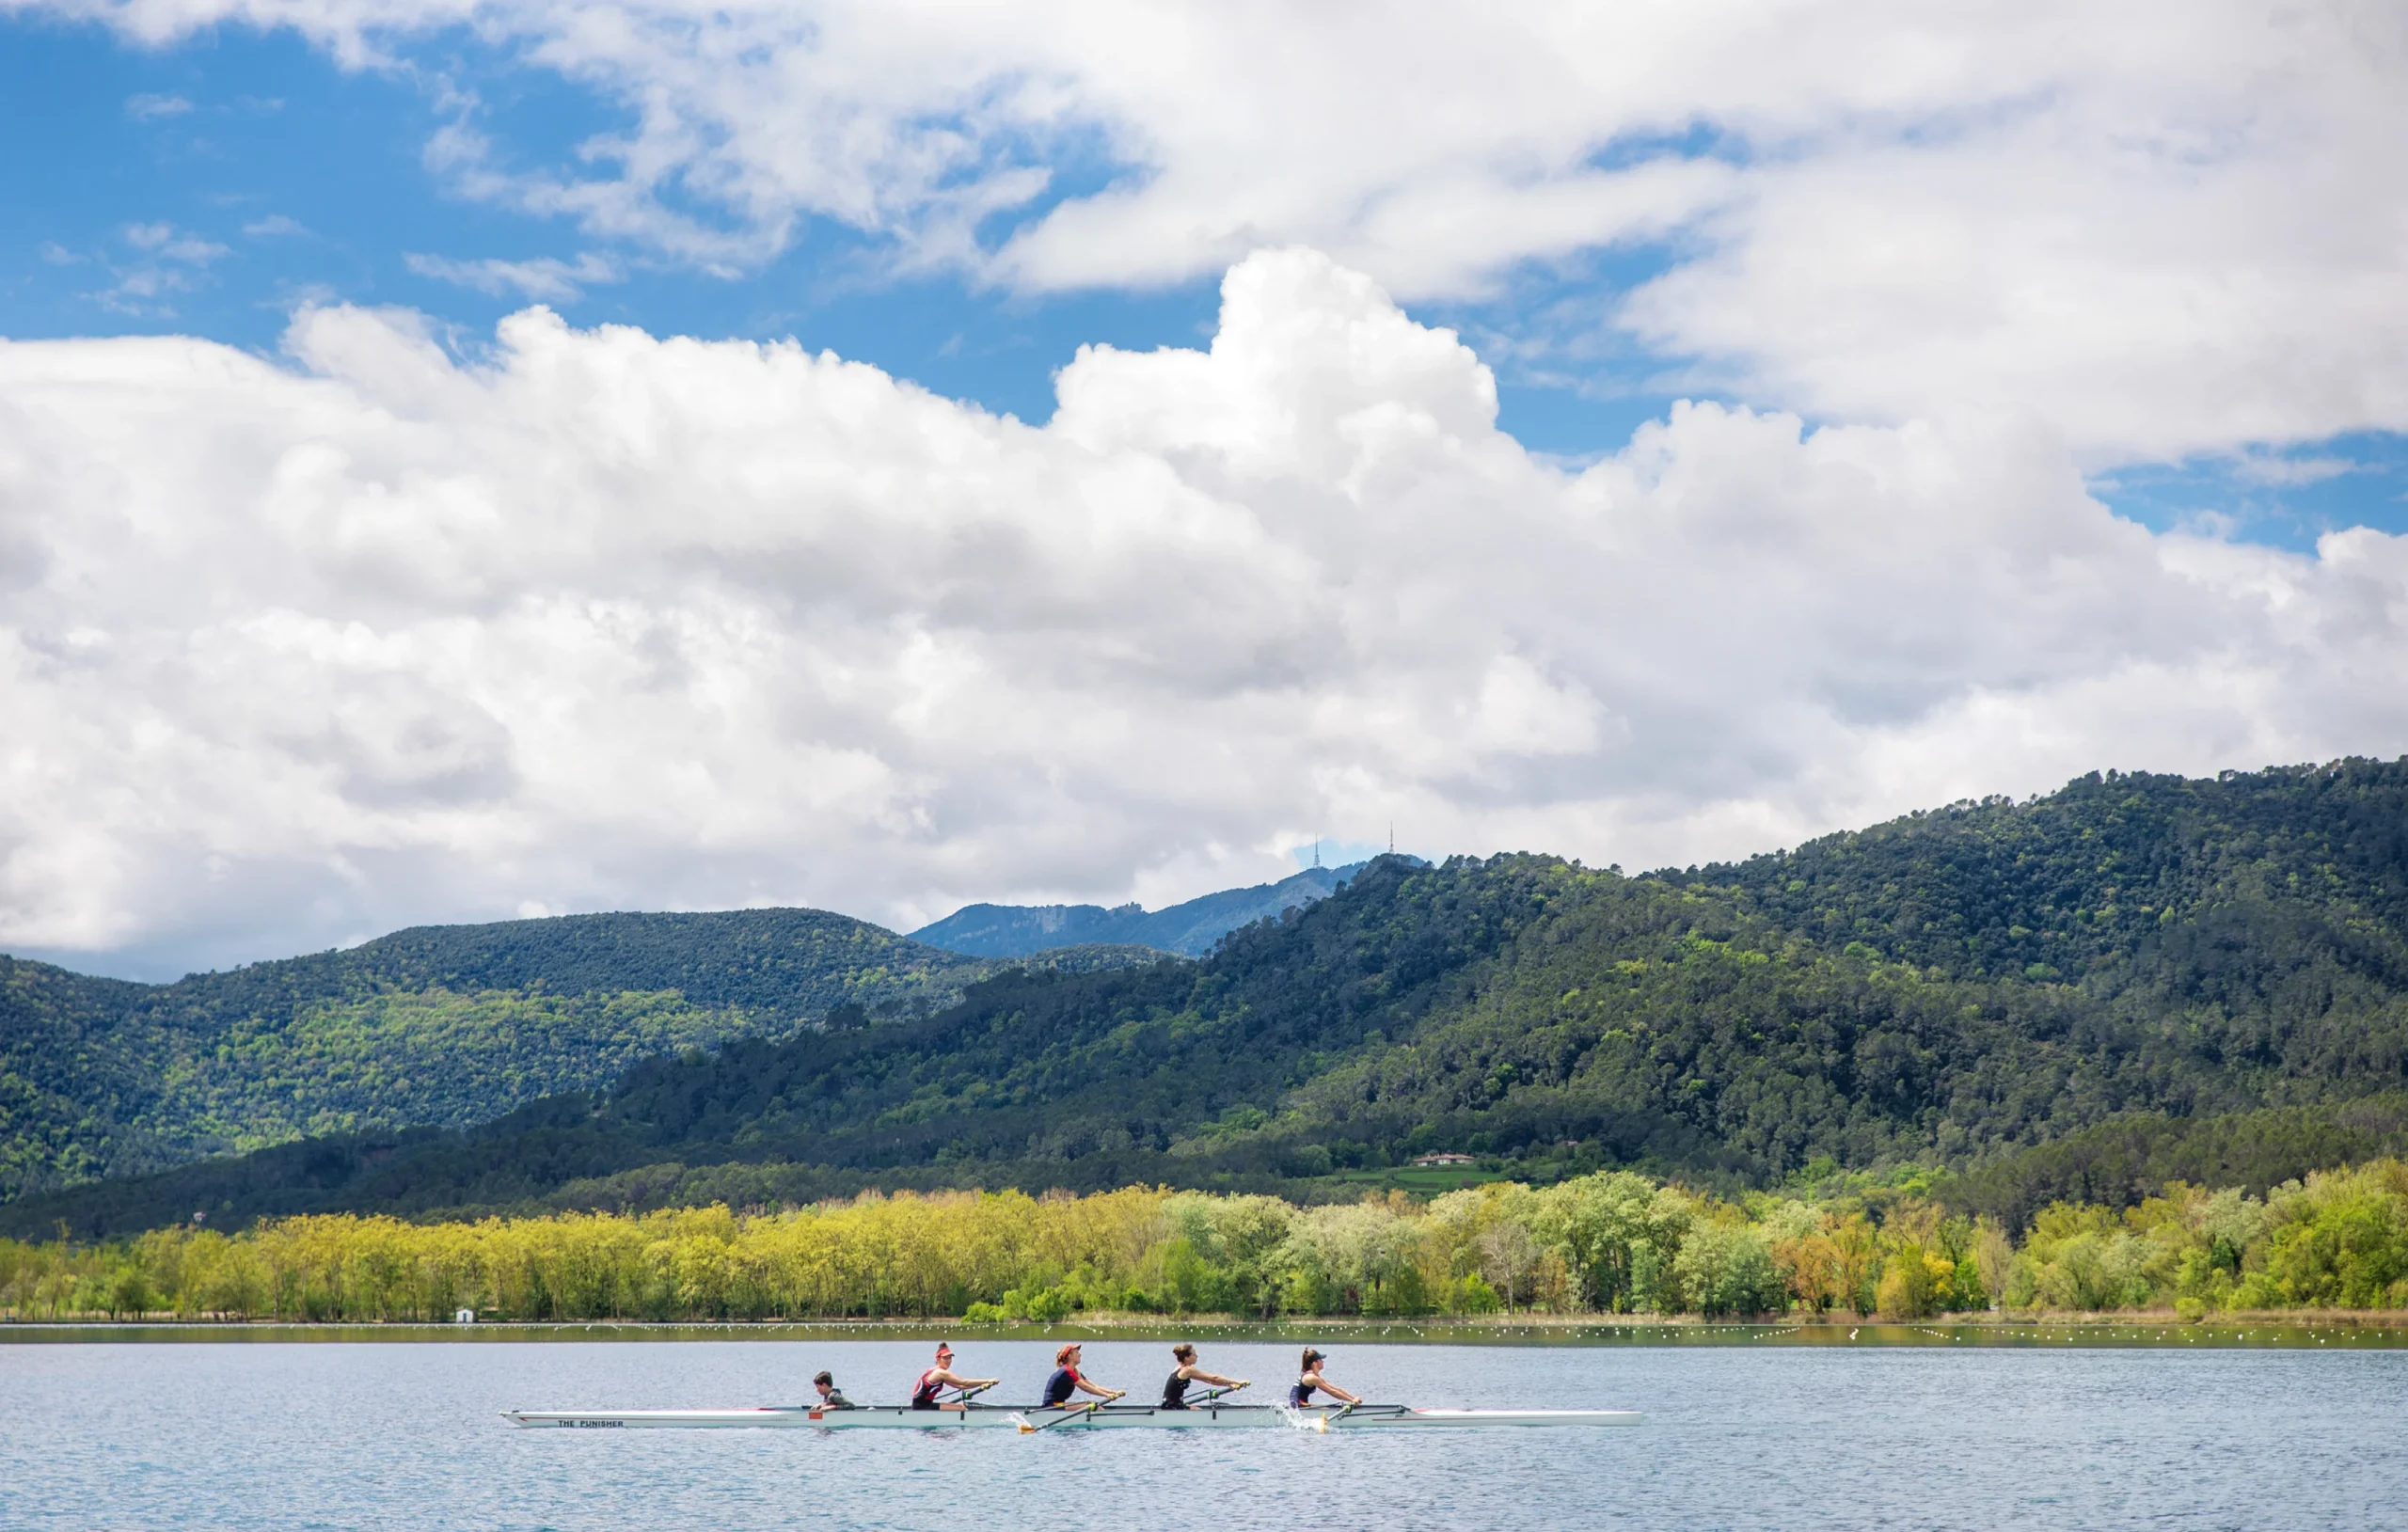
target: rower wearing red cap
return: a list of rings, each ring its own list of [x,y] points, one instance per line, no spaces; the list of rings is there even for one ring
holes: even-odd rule
[[[1001,1380],[966,1378],[953,1372],[950,1367],[954,1352],[948,1343],[941,1341],[935,1351],[935,1366],[920,1374],[910,1404],[913,1410],[963,1409],[963,1404],[958,1400],[940,1403],[938,1394],[947,1388],[967,1391],[993,1385]]]
[[[1120,1398],[1124,1392],[1098,1386],[1083,1377],[1078,1368],[1081,1353],[1080,1344],[1072,1343],[1063,1346],[1057,1352],[1057,1366],[1046,1383],[1039,1408],[1057,1408],[1068,1404],[1075,1392],[1083,1392],[1103,1401]]]

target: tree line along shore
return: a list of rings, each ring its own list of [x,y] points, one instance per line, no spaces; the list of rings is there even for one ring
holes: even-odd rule
[[[1813,1201],[1764,1192],[1725,1199],[1629,1172],[1599,1173],[1541,1188],[1496,1182],[1418,1202],[1399,1192],[1349,1204],[1302,1207],[1275,1197],[1133,1188],[1091,1194],[966,1192],[878,1193],[780,1210],[687,1209],[415,1223],[382,1215],[321,1214],[261,1222],[239,1232],[180,1224],[102,1244],[0,1240],[0,1317],[17,1321],[156,1318],[333,1322],[448,1321],[462,1308],[495,1321],[932,1319],[1055,1323],[1078,1315],[1221,1315],[1253,1319],[1467,1316],[1860,1316],[1901,1320],[2031,1311],[2173,1311],[2183,1318],[2273,1311],[2374,1311],[2408,1308],[2408,1163],[2390,1159],[2309,1175],[2258,1195],[2177,1184],[2125,1209],[2060,1201],[2018,1230],[1878,1189]]]

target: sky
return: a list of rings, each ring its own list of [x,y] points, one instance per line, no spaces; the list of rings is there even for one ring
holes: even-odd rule
[[[811,904],[908,930],[974,900],[1164,903],[1292,871],[1299,849],[1542,850],[1634,869],[1745,855],[1965,797],[2041,793],[2091,769],[2208,772],[2408,750],[2408,24],[2398,6],[1712,3],[1355,6],[309,0],[0,0],[0,951],[148,979],[356,941],[404,924],[602,909]]]

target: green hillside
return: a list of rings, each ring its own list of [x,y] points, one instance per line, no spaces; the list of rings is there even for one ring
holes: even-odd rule
[[[1959,1161],[2058,1137],[2124,1112],[2205,1114],[2337,1098],[2408,1083],[2408,766],[2357,762],[2193,781],[2173,777],[2094,775],[2037,801],[1970,803],[1814,842],[1789,853],[1625,882],[1589,877],[1469,1004],[1448,1015],[1404,1047],[1354,1061],[1302,1092],[1299,1123],[1363,1139],[1512,1148],[1596,1131],[1631,1148],[1695,1140],[1700,1154],[1768,1179],[1820,1153],[1855,1165],[1905,1157]]]
[[[811,1167],[812,1184],[849,1188],[873,1173],[884,1181],[1022,1179],[1046,1184],[1276,1174],[1275,1156],[1244,1127],[1336,1058],[1381,1030],[1407,1033],[1469,963],[1495,952],[1537,913],[1562,863],[1522,858],[1428,872],[1400,858],[1372,864],[1332,920],[1314,909],[1238,932],[1204,965],[1174,959],[1088,974],[1009,970],[971,988],[959,1004],[925,1016],[829,1026],[783,1040],[746,1040],[636,1066],[608,1094],[560,1097],[478,1129],[292,1145],[243,1161],[188,1168],[158,1181],[28,1200],[0,1211],[0,1227],[40,1227],[62,1213],[92,1228],[209,1208],[221,1215],[365,1204],[402,1208],[515,1205],[569,1183],[666,1162],[772,1161]]]
[[[1809,843],[1793,851],[1663,876],[1687,885],[1735,888],[1751,910],[1829,947],[1863,942],[1884,956],[1965,976],[2102,982],[2227,1011],[2267,1008],[2299,1020],[2321,1015],[2328,998],[2350,1012],[2369,1002],[2383,1007],[2408,987],[2408,763],[2350,761],[2205,779],[2094,773],[2042,799],[1966,803]]]
[[[551,1094],[603,1086],[644,1056],[749,1036],[779,1034],[846,1007],[900,1014],[941,1007],[990,967],[841,916],[808,910],[753,910],[716,914],[603,915],[406,930],[355,948],[150,986],[82,977],[55,968],[0,957],[0,1197],[324,1133],[411,1124],[467,1127]],[[1070,969],[1095,959],[1093,952],[1058,956]]]
[[[2199,781],[2141,775],[2086,778],[2044,799],[1958,805],[1743,863],[1629,877],[1529,855],[1425,865],[1382,858],[1327,901],[1236,933],[1209,958],[1085,973],[1005,972],[940,1009],[636,1064],[610,1090],[562,1098],[467,1132],[330,1144],[247,1166],[192,1167],[153,1194],[130,1186],[20,1213],[83,1211],[120,1227],[176,1203],[234,1211],[642,1203],[713,1186],[780,1198],[879,1184],[1292,1186],[1453,1148],[1503,1159],[1522,1174],[1624,1162],[1727,1187],[1774,1183],[1823,1166],[1947,1165],[2009,1201],[2053,1177],[2167,1174],[2213,1159],[2212,1145],[2156,1129],[2158,1149],[2108,1152],[2135,1125],[2276,1112],[2242,1177],[2390,1131],[2344,1122],[2349,1103],[2408,1087],[2408,763],[2351,762]],[[2096,1154],[2035,1161],[2039,1145],[2087,1144]]]

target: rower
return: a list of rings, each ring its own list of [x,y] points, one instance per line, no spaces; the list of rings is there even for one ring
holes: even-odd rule
[[[953,1372],[950,1367],[954,1353],[948,1343],[940,1341],[935,1352],[935,1365],[921,1374],[911,1396],[911,1406],[913,1410],[964,1409],[959,1400],[940,1404],[937,1396],[943,1389],[970,1390],[992,1385],[1001,1380],[966,1378]]]
[[[835,1387],[831,1371],[823,1370],[816,1374],[814,1380],[814,1386],[819,1398],[818,1409],[848,1410],[858,1408]]]
[[[1247,1381],[1229,1379],[1202,1370],[1196,1364],[1196,1350],[1191,1344],[1181,1343],[1173,1347],[1174,1358],[1178,1365],[1166,1382],[1161,1408],[1166,1410],[1184,1410],[1190,1408],[1183,1397],[1190,1382],[1200,1382],[1231,1391],[1248,1386]]]
[[[1308,1347],[1302,1354],[1302,1375],[1291,1391],[1290,1405],[1298,1410],[1312,1407],[1312,1395],[1318,1390],[1350,1405],[1360,1404],[1359,1398],[1326,1381],[1321,1369],[1325,1354]]]
[[[1078,1369],[1082,1348],[1077,1342],[1064,1345],[1057,1352],[1057,1366],[1046,1383],[1039,1408],[1059,1408],[1068,1404],[1075,1392],[1083,1392],[1105,1401],[1122,1398],[1125,1391],[1117,1391],[1095,1385],[1081,1375]]]

